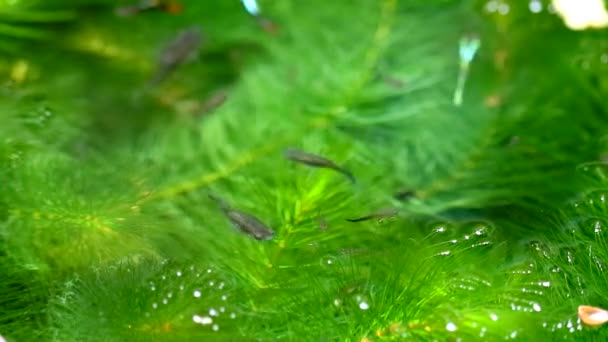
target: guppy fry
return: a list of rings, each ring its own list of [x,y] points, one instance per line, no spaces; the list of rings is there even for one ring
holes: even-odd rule
[[[326,158],[310,153],[294,149],[288,149],[284,151],[285,158],[289,159],[289,160],[303,164],[314,167],[332,169],[336,171],[341,173],[347,177],[355,184],[356,180],[351,172],[343,167],[339,166],[334,162]]]
[[[222,199],[209,193],[209,197],[217,202],[222,210],[234,226],[242,232],[247,234],[258,240],[271,240],[274,236],[274,231],[255,217],[245,212],[232,208]]]
[[[380,210],[380,211],[369,214],[362,217],[351,219],[346,219],[347,221],[352,222],[357,222],[366,221],[372,219],[379,219],[384,220],[382,219],[390,218],[395,216],[400,212],[396,209],[394,208],[390,208],[388,209]]]

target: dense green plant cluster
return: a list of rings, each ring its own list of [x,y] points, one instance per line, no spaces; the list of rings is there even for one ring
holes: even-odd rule
[[[354,1],[258,1],[266,23],[246,12],[239,0],[181,1],[182,9],[170,13],[159,9],[123,18],[114,9],[129,2],[0,0],[0,245],[0,335],[8,341],[348,340],[353,341],[442,340],[604,340],[606,329],[583,326],[576,313],[579,304],[608,307],[608,177],[606,135],[608,124],[608,41],[605,30],[569,32],[554,13],[531,13],[526,2],[501,1],[510,5],[508,13],[489,12],[484,1],[358,0]],[[203,36],[200,49],[160,82],[153,83],[162,50],[181,31],[197,26]],[[211,194],[257,218],[275,232],[273,239],[261,242],[236,229]],[[478,36],[482,44],[468,70],[463,103],[459,107],[452,100],[459,71],[458,47],[461,37]],[[286,159],[282,151],[292,147],[329,158],[355,174],[355,183],[333,170],[308,167]],[[399,214],[355,222],[349,220],[388,209],[397,209]]]

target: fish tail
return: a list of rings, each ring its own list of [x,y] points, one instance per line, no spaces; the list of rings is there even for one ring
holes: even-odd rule
[[[356,179],[352,173],[348,170],[342,167],[335,166],[334,169],[339,172],[346,176],[352,183],[356,183]]]

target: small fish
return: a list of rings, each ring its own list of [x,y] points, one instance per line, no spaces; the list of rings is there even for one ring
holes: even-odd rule
[[[215,195],[209,194],[209,197],[217,202],[228,218],[239,230],[251,236],[257,240],[271,240],[274,236],[274,231],[252,215],[232,208],[223,200]]]
[[[320,210],[319,211],[317,215],[318,225],[318,226],[320,230],[324,231],[328,229],[328,223],[326,219],[322,216]]]
[[[372,213],[362,217],[353,219],[346,219],[347,221],[352,222],[359,222],[377,218],[381,221],[387,218],[393,217],[397,215],[399,212],[397,209],[393,208],[388,208],[390,209],[387,209]]]
[[[154,10],[161,10],[172,14],[176,14],[182,11],[183,7],[181,4],[176,1],[148,0],[142,0],[135,4],[127,5],[115,8],[115,15],[122,17],[128,17],[137,15],[143,12]]]
[[[210,112],[220,106],[225,102],[227,98],[227,94],[223,92],[218,92],[212,96],[202,103],[201,113],[206,113]]]
[[[343,174],[351,180],[355,184],[356,180],[350,171],[338,165],[332,161],[323,157],[319,156],[309,153],[298,150],[293,149],[289,149],[284,152],[285,158],[297,162],[313,167],[326,168],[332,169]]]
[[[400,201],[405,201],[410,199],[414,197],[415,196],[415,192],[411,190],[402,190],[397,192],[392,196],[396,199]]]
[[[608,311],[601,308],[591,306],[583,305],[578,306],[578,315],[581,321],[585,324],[591,326],[599,326],[605,324],[608,320]]]
[[[186,61],[186,60],[197,52],[202,42],[202,34],[200,30],[197,26],[193,26],[178,33],[177,37],[163,49],[158,64],[159,64],[159,68],[155,76],[150,83],[157,84],[162,81],[171,73]]]

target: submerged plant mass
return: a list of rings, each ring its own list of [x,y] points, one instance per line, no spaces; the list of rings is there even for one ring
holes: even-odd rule
[[[599,21],[586,30],[572,30],[561,20],[569,15],[547,1],[472,0],[206,1],[0,0],[0,315],[0,341],[500,341],[601,341],[608,338],[608,143],[608,35]]]

